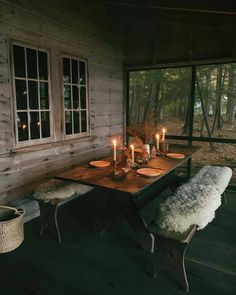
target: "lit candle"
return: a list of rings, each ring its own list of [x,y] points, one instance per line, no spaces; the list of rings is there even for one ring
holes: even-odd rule
[[[160,137],[159,134],[156,134],[156,148],[158,152],[159,150],[159,141]]]
[[[166,129],[163,128],[162,131],[162,141],[164,142],[165,141],[165,137]]]
[[[134,162],[134,145],[130,145],[131,151],[131,158],[133,164]]]
[[[117,143],[116,140],[113,140],[113,160],[116,161],[116,147]]]

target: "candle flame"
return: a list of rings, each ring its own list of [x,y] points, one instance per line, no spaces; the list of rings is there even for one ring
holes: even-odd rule
[[[134,148],[134,145],[130,145],[130,147],[133,151]]]
[[[117,140],[113,140],[113,145],[115,146],[117,142],[115,141]]]
[[[163,127],[162,132],[165,133],[166,131],[165,127],[164,129]]]
[[[159,139],[160,135],[158,134],[156,134],[156,138]]]

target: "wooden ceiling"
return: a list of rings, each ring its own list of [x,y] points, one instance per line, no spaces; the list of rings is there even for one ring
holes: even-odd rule
[[[171,0],[162,0],[138,1],[130,0],[126,1],[122,0],[109,0],[105,2],[113,19],[113,23],[123,26],[125,36],[126,50],[126,66],[131,67],[154,66],[161,63],[176,63],[180,62],[185,63],[214,60],[234,60],[236,57],[236,1],[228,0],[219,1],[201,0],[197,1],[181,0],[177,1]]]

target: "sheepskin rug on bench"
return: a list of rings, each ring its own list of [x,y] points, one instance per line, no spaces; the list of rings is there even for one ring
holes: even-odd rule
[[[199,183],[207,185],[215,185],[217,190],[219,191],[220,195],[222,195],[228,185],[229,182],[232,176],[232,169],[226,166],[213,166],[207,165],[202,168],[199,171],[196,175],[191,178],[189,182],[192,183]]]
[[[214,219],[216,210],[221,204],[221,194],[223,193],[229,182],[233,171],[227,167],[205,166],[188,182],[179,187],[174,194],[168,197],[164,202],[160,204],[157,213],[157,217],[153,225],[162,230],[182,233],[188,230],[190,226],[195,224],[198,226],[198,230],[203,228]]]

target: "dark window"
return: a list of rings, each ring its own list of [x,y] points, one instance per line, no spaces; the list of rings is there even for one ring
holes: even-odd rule
[[[13,45],[14,76],[15,84],[16,117],[16,121],[17,137],[19,142],[34,140],[50,137],[51,136],[50,127],[50,109],[48,83],[48,53],[43,51],[18,45]]]
[[[37,79],[37,59],[36,50],[31,49],[27,48],[26,50],[27,56],[27,74],[28,78],[32,78]]]
[[[88,131],[88,116],[87,101],[86,68],[86,63],[78,59],[63,57],[63,72],[64,106],[65,130],[65,134],[68,135],[83,133]]]
[[[42,80],[48,80],[48,66],[47,53],[39,51],[38,53],[38,57],[39,73],[39,79]]]
[[[24,80],[15,80],[15,86],[16,96],[16,100],[17,110],[26,110],[28,108],[27,105],[27,98],[26,81]]]
[[[20,46],[14,45],[13,48],[14,61],[14,65],[15,77],[26,77],[25,64],[25,48]]]
[[[19,141],[24,141],[29,139],[29,132],[28,125],[29,127],[28,120],[28,116],[27,112],[18,112],[17,115],[17,119],[18,133],[18,137]]]
[[[32,109],[37,109],[39,108],[38,101],[38,82],[32,81],[28,81],[28,85],[29,101],[29,108]]]

